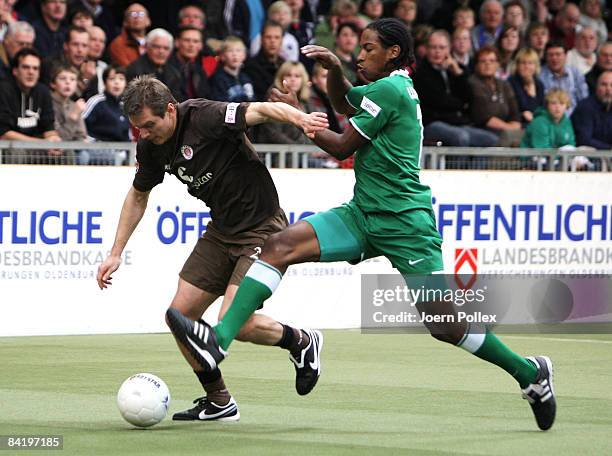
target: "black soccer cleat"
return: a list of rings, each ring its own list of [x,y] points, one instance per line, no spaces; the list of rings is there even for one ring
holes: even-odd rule
[[[178,421],[237,421],[240,419],[240,415],[237,404],[232,396],[226,405],[221,406],[207,399],[208,397],[204,396],[194,400],[195,407],[184,411],[175,413],[172,418],[173,420]]]
[[[171,307],[167,310],[166,315],[172,333],[179,339],[183,346],[187,348],[191,354],[204,370],[208,372],[213,371],[221,361],[229,354],[219,346],[214,329],[208,324],[204,320],[194,321],[186,317],[176,309]]]
[[[550,358],[544,356],[526,357],[538,367],[538,375],[535,382],[522,389],[523,398],[529,401],[538,426],[542,430],[547,430],[551,428],[554,422],[556,414],[556,402],[553,381],[553,367]]]
[[[312,391],[316,384],[320,375],[321,367],[320,356],[323,344],[323,336],[321,332],[316,330],[303,330],[309,337],[310,341],[308,346],[301,351],[299,360],[295,359],[290,353],[289,357],[295,368],[296,372],[296,379],[295,384],[296,390],[299,395],[306,395]]]

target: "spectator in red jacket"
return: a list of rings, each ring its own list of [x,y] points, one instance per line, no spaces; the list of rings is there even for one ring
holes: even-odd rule
[[[112,62],[117,65],[127,67],[145,53],[146,36],[146,32],[150,24],[149,14],[145,7],[138,3],[134,3],[127,8],[124,13],[123,28],[122,33],[112,41],[109,47],[109,53]]]

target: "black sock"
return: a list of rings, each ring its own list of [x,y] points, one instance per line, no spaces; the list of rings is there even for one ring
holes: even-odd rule
[[[214,368],[216,369],[210,372],[204,371],[194,371],[194,372],[201,384],[206,391],[206,385],[215,382],[222,377],[221,372],[219,368]]]
[[[275,345],[280,347],[284,349],[289,349],[289,347],[293,338],[293,330],[290,326],[283,324],[281,324],[283,328],[283,334],[279,342],[275,344]]]
[[[310,341],[308,335],[302,330],[293,328],[282,323],[283,329],[283,335],[280,340],[276,345],[289,351],[296,358],[299,356],[301,351],[308,346]]]
[[[231,396],[225,385],[221,372],[219,368],[215,368],[212,372],[198,371],[194,371],[207,395],[208,400],[217,404],[218,405],[226,405],[229,401]]]

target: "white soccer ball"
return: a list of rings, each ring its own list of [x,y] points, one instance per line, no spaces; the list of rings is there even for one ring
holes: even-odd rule
[[[122,417],[131,424],[138,427],[149,427],[158,423],[164,419],[167,413],[170,403],[170,395],[169,390],[165,382],[155,375],[147,373],[140,373],[131,376],[122,383],[117,395],[117,404]]]

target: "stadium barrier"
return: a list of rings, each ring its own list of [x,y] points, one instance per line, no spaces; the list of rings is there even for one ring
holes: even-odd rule
[[[67,166],[58,171],[47,166],[0,165],[0,294],[0,336],[23,335],[166,332],[163,315],[176,289],[178,272],[210,218],[210,212],[201,202],[187,195],[185,186],[171,175],[151,192],[146,213],[124,252],[123,263],[109,289],[100,292],[95,282],[96,269],[112,245],[122,202],[133,180],[134,170],[128,167],[87,167]],[[443,241],[445,272],[466,274],[487,273],[590,273],[611,274],[612,270],[612,184],[609,173],[567,173],[459,171],[424,171],[421,180],[432,188],[432,202]],[[355,266],[346,263],[304,264],[291,267],[274,297],[265,304],[264,312],[284,322],[310,327],[331,328],[355,328],[360,326],[360,275],[395,272],[385,258],[374,258]],[[291,223],[351,199],[355,176],[351,170],[271,170],[282,205]],[[205,317],[215,322],[219,303]]]
[[[583,170],[592,171],[608,171],[612,169],[612,150],[604,151],[585,148],[562,149],[480,148],[469,148],[428,146],[423,148],[421,163],[422,169],[481,169],[498,170],[571,171]],[[0,141],[0,163],[81,164],[120,164],[135,165],[136,143],[128,142],[57,142],[38,141],[34,142],[12,141]],[[338,163],[323,157],[322,151],[314,145],[272,144],[255,144],[255,149],[268,168],[314,168],[341,167]],[[50,149],[56,149],[64,151],[76,151],[75,157],[60,156],[48,161],[41,159],[43,152]],[[125,154],[109,158],[109,154],[124,152]],[[81,155],[88,155],[80,162]],[[103,159],[98,157],[105,152]]]

